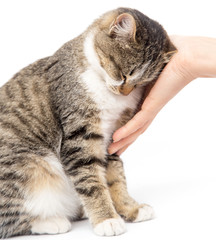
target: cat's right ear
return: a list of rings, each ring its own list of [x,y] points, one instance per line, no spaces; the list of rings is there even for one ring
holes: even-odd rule
[[[131,40],[136,41],[136,24],[135,20],[132,15],[131,15],[127,13],[124,13],[120,15],[111,23],[109,33],[110,37],[115,38],[122,40],[127,40],[125,41]]]

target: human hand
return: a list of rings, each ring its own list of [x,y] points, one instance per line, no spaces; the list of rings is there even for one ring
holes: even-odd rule
[[[161,74],[149,94],[144,101],[140,111],[125,125],[116,131],[113,135],[113,142],[109,147],[109,154],[117,153],[119,155],[123,153],[137,138],[141,134],[147,129],[157,114],[169,100],[173,98],[176,94],[190,82],[198,77],[216,77],[216,39],[203,37],[192,37],[174,36],[170,39],[179,51],[174,55]]]

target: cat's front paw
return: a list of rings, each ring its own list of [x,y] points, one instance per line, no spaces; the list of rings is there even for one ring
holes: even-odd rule
[[[109,218],[111,219],[107,219],[100,223],[95,226],[94,231],[97,235],[102,236],[116,236],[124,233],[126,230],[125,222],[120,218]]]
[[[154,211],[152,207],[146,204],[144,204],[138,209],[138,213],[136,219],[132,222],[140,222],[152,219],[155,217]]]

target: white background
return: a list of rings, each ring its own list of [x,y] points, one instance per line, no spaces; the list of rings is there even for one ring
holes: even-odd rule
[[[123,156],[129,191],[137,200],[151,204],[154,208],[157,216],[154,220],[136,224],[127,224],[128,231],[123,235],[114,238],[117,239],[138,239],[153,240],[164,239],[169,240],[188,239],[216,239],[216,160],[216,111],[215,107],[216,97],[216,79],[197,79],[180,92],[176,97],[165,106],[150,127]],[[108,10],[121,6],[135,8],[161,23],[169,34],[198,35],[216,37],[216,17],[214,0],[197,1],[191,0],[176,1],[172,0],[142,0],[94,0],[86,1],[82,0],[72,1],[61,0],[57,1],[51,0],[0,0],[0,85],[4,84],[14,74],[22,68],[40,58],[52,55],[62,44],[78,35],[96,18]],[[87,220],[74,223],[72,231],[64,235],[21,237],[17,239],[77,239],[101,239],[95,236]]]

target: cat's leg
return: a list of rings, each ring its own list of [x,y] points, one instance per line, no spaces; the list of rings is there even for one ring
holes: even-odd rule
[[[79,146],[73,147],[78,143],[73,142],[71,145],[68,141],[62,146],[62,161],[64,165],[66,172],[70,175],[76,191],[85,209],[85,211],[93,227],[96,234],[102,236],[110,236],[122,234],[125,230],[125,224],[123,220],[118,214],[115,209],[112,202],[106,180],[106,165],[105,152],[101,148],[101,142],[96,135],[90,135],[84,142],[82,146],[78,147]],[[67,146],[74,146],[70,148]]]
[[[108,161],[107,174],[106,176],[109,188],[110,193],[116,209],[119,214],[127,221],[132,222],[138,222],[148,220],[152,218],[154,214],[153,211],[152,207],[146,204],[138,204],[134,199],[129,196],[127,189],[125,176],[124,174],[123,163],[120,158],[116,155],[109,155],[108,157]]]
[[[76,193],[73,185],[69,177],[67,177],[59,160],[55,154],[51,153],[44,156],[28,153],[20,151],[16,161],[11,162],[10,156],[6,157],[0,161],[1,170],[0,175],[0,237],[7,237],[16,235],[31,234],[55,234],[67,232],[71,230],[71,218],[76,219],[80,214],[81,205]]]
[[[0,239],[3,239],[19,235],[27,235],[31,234],[31,224],[32,219],[31,215],[24,210],[23,207],[25,200],[24,192],[26,179],[23,173],[23,169],[19,169],[19,164],[21,168],[23,164],[19,161],[15,161],[15,159],[12,159],[10,155],[6,153],[1,152],[0,157]],[[6,152],[8,152],[6,148]]]
[[[14,236],[24,235],[28,235],[31,234],[31,225],[30,225],[32,218],[28,213],[24,212],[22,208],[23,200],[21,196],[14,196],[13,200],[11,197],[12,192],[2,193],[2,191],[1,190],[0,197],[0,239],[5,239]],[[0,186],[1,188],[1,183]]]
[[[30,162],[27,170],[28,172],[28,183],[25,190],[25,198],[24,207],[25,211],[29,214],[35,218],[31,222],[31,232],[34,234],[57,234],[64,233],[70,231],[72,226],[70,220],[71,219],[76,219],[80,215],[81,205],[78,198],[73,185],[70,179],[66,175],[61,163],[55,154],[51,153],[44,157],[40,157],[34,156],[34,160]]]

